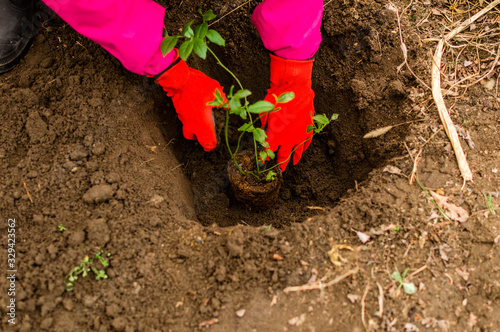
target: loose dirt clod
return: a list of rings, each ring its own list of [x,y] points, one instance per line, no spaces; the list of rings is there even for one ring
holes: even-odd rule
[[[112,198],[116,190],[113,186],[105,184],[99,184],[101,185],[96,185],[89,189],[83,196],[83,201],[88,204],[93,203],[101,203],[107,201]]]

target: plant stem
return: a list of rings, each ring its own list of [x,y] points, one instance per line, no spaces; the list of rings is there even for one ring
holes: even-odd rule
[[[225,132],[224,130],[226,144],[231,157],[237,168],[240,172],[240,173],[244,175],[245,173],[241,168],[238,163],[236,159],[234,154],[233,154],[229,144],[228,136],[229,120],[229,109],[226,109],[225,116]]]
[[[226,67],[211,49],[211,48],[207,46],[208,51],[209,51],[216,60],[218,64],[230,74],[235,80],[238,84],[241,90],[243,90],[244,89],[240,81],[233,72]],[[238,168],[242,174],[245,174],[241,169],[235,159],[233,155],[229,146],[228,138],[227,134],[228,114],[228,112],[226,112],[226,142],[231,155],[231,156],[235,162]],[[257,174],[261,174],[260,173],[257,150],[257,144],[255,138],[256,137],[253,137],[254,147],[254,151],[257,170]],[[253,122],[252,117],[250,113],[248,113],[249,118],[250,122],[254,123]],[[247,99],[245,96],[245,106],[247,103]]]

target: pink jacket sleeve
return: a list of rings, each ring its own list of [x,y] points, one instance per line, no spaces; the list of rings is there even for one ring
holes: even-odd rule
[[[163,58],[160,48],[164,23],[165,8],[151,0],[41,0],[78,32],[99,44],[119,60],[128,70],[141,75],[154,75],[158,74],[170,65],[174,60],[175,54],[174,50]]]
[[[323,0],[266,0],[257,7],[252,16],[252,21],[260,34],[265,47],[276,55],[285,59],[298,60],[304,60],[312,58],[317,51],[321,42],[321,35],[320,28],[322,20],[323,10]]]

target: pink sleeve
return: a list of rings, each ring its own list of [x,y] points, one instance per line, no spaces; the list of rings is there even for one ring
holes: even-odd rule
[[[174,60],[175,52],[173,51],[163,57],[160,50],[160,46],[164,24],[165,8],[151,0],[41,0],[79,33],[87,37],[100,45],[119,60],[129,71],[142,75],[156,75],[168,67]]]
[[[257,7],[252,16],[252,21],[260,34],[265,47],[276,55],[285,59],[298,60],[304,60],[312,58],[318,49],[321,42],[321,37],[320,28],[322,20],[323,10],[323,0],[266,0]]]

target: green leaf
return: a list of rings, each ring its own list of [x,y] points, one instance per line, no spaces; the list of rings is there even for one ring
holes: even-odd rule
[[[391,278],[400,283],[403,283],[403,279],[398,271],[396,271],[392,273]]]
[[[255,128],[254,132],[253,130],[253,135],[256,141],[260,142],[258,143],[263,143],[267,137],[265,131],[260,128]]]
[[[180,58],[186,61],[193,49],[194,45],[193,41],[189,40],[189,41],[182,42],[184,43],[179,47],[179,54]]]
[[[205,37],[207,33],[208,29],[208,25],[206,22],[195,27],[194,32],[194,36],[203,40]]]
[[[333,114],[331,118],[330,117],[330,121],[333,121],[338,119],[339,115],[340,114]]]
[[[219,107],[220,105],[221,104],[216,101],[211,101],[213,102],[208,102],[206,105],[210,106]]]
[[[281,94],[277,99],[277,103],[286,103],[294,99],[295,97],[295,96],[294,92],[288,92]]]
[[[266,181],[273,181],[275,180],[275,176],[278,175],[273,171],[269,171],[266,177]]]
[[[198,38],[195,37],[193,40],[193,50],[196,55],[203,59],[206,59],[207,50],[207,46],[206,45],[203,41],[202,39]]]
[[[313,117],[313,120],[318,123],[324,125],[325,125],[329,124],[329,119],[324,114],[320,114]]]
[[[402,279],[404,280],[408,271],[409,271],[409,268],[406,268],[403,273],[402,275]]]
[[[309,125],[307,128],[307,133],[311,133],[309,132],[313,131],[314,127],[313,125]]]
[[[215,18],[216,16],[210,8],[204,15],[203,13],[203,20],[204,22],[209,21]]]
[[[245,131],[249,132],[254,130],[254,127],[252,123],[246,123],[243,125],[239,128],[238,127],[238,131]]]
[[[168,32],[166,28],[167,27],[163,27],[163,31],[162,36],[164,37],[168,37]]]
[[[260,159],[263,163],[264,162],[267,160],[267,155],[266,151],[260,151],[259,154]]]
[[[222,37],[217,31],[211,29],[207,32],[206,36],[210,41],[220,46],[225,46],[225,41]]]
[[[257,102],[253,104],[248,107],[248,112],[257,114],[259,113],[268,112],[273,110],[274,106],[272,103],[265,101],[257,101]]]
[[[237,91],[235,95],[233,96],[240,99],[247,97],[252,94],[251,91],[244,89],[242,90]]]
[[[224,100],[219,90],[217,88],[214,93],[215,100],[211,102],[207,103],[207,105],[218,107],[220,107],[224,102]]]
[[[230,105],[230,110],[232,110],[234,114],[238,114],[241,112],[236,112],[237,109],[241,109],[242,106],[240,101],[239,98],[233,97],[230,101],[229,107]]]
[[[274,159],[275,158],[275,154],[272,150],[268,149],[266,149],[266,152],[268,156],[270,159]]]
[[[179,36],[170,36],[162,40],[160,47],[163,56],[165,56],[176,46]]]
[[[194,36],[194,33],[191,27],[191,26],[195,20],[192,20],[185,25],[184,26],[182,30],[182,35],[188,38],[190,38]]]
[[[416,291],[416,286],[412,283],[403,283],[403,288],[405,292],[405,293],[410,295],[415,293]]]

